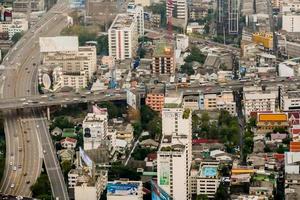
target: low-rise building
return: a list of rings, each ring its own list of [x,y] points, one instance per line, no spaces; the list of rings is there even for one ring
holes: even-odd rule
[[[67,137],[68,138],[65,138],[60,141],[60,143],[62,147],[62,148],[69,149],[73,149],[75,148],[77,144],[77,140],[76,139]]]
[[[42,62],[45,69],[49,69],[54,68],[53,76],[54,88],[58,89],[62,87],[66,86],[78,89],[82,88],[87,86],[87,84],[92,77],[97,68],[96,59],[96,46],[78,46],[78,37],[72,36],[59,36],[57,37],[41,37],[39,42],[40,44],[40,51],[42,55]]]
[[[280,88],[280,109],[284,111],[293,110],[298,110],[300,107],[300,95],[299,90],[287,90],[287,91],[282,88]]]
[[[193,194],[202,195],[200,194],[205,195],[209,198],[214,198],[216,192],[219,186],[220,182],[220,178],[218,172],[219,161],[204,161],[202,162],[201,162],[199,167],[197,170],[197,168],[191,171],[191,175],[190,179],[191,185],[191,193]]]
[[[106,186],[107,182],[107,170],[106,173],[101,173],[101,174],[96,180],[91,177],[92,176],[86,175],[82,175],[78,177],[77,178],[77,182],[75,188],[74,186],[74,191],[75,199],[78,200],[85,200],[87,199],[92,200],[96,200],[100,199],[100,197]]]
[[[143,198],[143,186],[141,181],[131,181],[127,179],[112,181],[108,182],[107,187],[107,200],[142,200]]]
[[[273,47],[273,37],[271,33],[268,33],[262,32],[260,33],[254,33],[252,36],[252,41],[257,44],[267,49],[272,49]]]
[[[236,103],[235,103],[232,91],[224,91],[219,94],[214,93],[210,93],[204,94],[204,110],[219,110],[223,109],[228,111],[231,115],[236,115]]]
[[[159,112],[161,112],[163,108],[164,104],[164,92],[160,90],[151,90],[148,94],[147,92],[147,96],[145,100],[146,105],[147,105],[153,110]]]
[[[287,130],[289,126],[288,118],[288,114],[286,113],[258,113],[257,116],[257,124],[256,122],[257,129],[256,127],[257,133],[264,133],[273,132],[274,129],[279,128],[285,129]]]
[[[250,113],[253,112],[266,111],[270,111],[275,112],[275,108],[276,94],[272,93],[263,93],[260,91],[256,91],[254,92],[244,92],[244,113],[247,120],[250,116]]]

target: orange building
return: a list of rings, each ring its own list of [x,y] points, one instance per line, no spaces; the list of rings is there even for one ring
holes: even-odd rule
[[[273,48],[273,37],[271,33],[259,32],[255,33],[253,33],[252,37],[252,41],[257,44],[263,46],[264,48],[271,49]]]
[[[287,129],[289,126],[288,118],[288,114],[286,113],[258,113],[257,120],[257,132],[260,133],[266,133],[271,132],[276,128],[282,128]]]
[[[290,144],[290,152],[300,152],[300,142],[295,142],[291,141]]]
[[[162,93],[148,93],[146,99],[146,105],[147,105],[152,109],[153,109],[154,111],[161,112],[164,106],[164,94]]]

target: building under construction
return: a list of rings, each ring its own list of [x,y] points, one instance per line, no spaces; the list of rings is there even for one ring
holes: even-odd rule
[[[166,42],[161,42],[156,45],[153,54],[151,67],[153,75],[154,74],[162,75],[165,74],[171,74],[175,73],[176,65],[176,63],[174,53],[174,45]]]

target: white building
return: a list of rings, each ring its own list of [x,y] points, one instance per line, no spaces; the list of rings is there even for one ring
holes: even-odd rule
[[[189,45],[189,37],[187,35],[181,34],[177,34],[176,37],[176,49],[179,49],[184,52],[188,47]]]
[[[275,112],[275,108],[276,94],[272,93],[253,92],[246,92],[248,93],[244,93],[244,113],[247,119],[249,117],[251,112],[262,111],[270,111]]]
[[[79,176],[81,170],[75,169],[71,169],[68,174],[68,188],[73,188],[75,187],[77,183],[77,179]]]
[[[119,60],[122,60],[131,58],[136,54],[134,53],[138,43],[138,34],[136,30],[136,24],[134,21],[133,17],[130,16],[126,14],[118,14],[110,27],[108,31],[109,35],[109,55],[114,57]]]
[[[118,60],[122,60],[131,58],[135,56],[135,52],[138,44],[138,37],[144,35],[144,12],[142,6],[138,6],[133,3],[129,3],[127,9],[127,14],[118,14],[115,18],[113,22],[108,31],[109,38],[109,55],[114,57]]]
[[[78,46],[78,37],[74,36],[59,36],[57,37],[40,37],[40,51],[42,55],[42,61],[44,66],[48,68],[56,68],[53,75],[54,83],[58,89],[60,87],[67,86],[72,87],[77,89],[79,88],[86,87],[88,82],[92,78],[93,74],[97,69],[96,58],[96,46]]]
[[[67,137],[65,138],[60,141],[60,143],[62,147],[62,148],[69,149],[74,149],[76,147],[77,141],[76,139]]]
[[[300,174],[300,152],[285,152],[285,157],[284,155],[285,161],[285,173],[288,174]]]
[[[105,188],[105,187],[107,183],[107,171],[102,170],[99,177],[94,181],[91,176],[85,175],[84,175],[77,177],[77,182],[75,187],[74,188],[74,192],[75,200],[96,200],[100,199],[100,197]]]
[[[162,142],[160,148],[158,152],[157,161],[158,185],[163,189],[175,200],[187,200],[191,198],[189,182],[189,177],[191,162],[191,134],[192,136],[191,127],[191,112],[189,109],[175,108],[164,108],[162,111],[162,129],[163,137]]]
[[[278,75],[281,77],[288,77],[299,76],[300,74],[300,66],[299,62],[295,62],[291,59],[292,60],[287,60],[283,62],[279,63],[278,70]]]
[[[223,109],[228,111],[232,116],[236,115],[236,103],[235,103],[232,91],[224,91],[219,94],[214,93],[208,94],[204,94],[204,109],[207,110],[219,110]]]
[[[108,182],[107,187],[107,200],[142,200],[143,198],[143,186],[141,181],[131,181],[126,179],[124,180],[117,180],[112,182]]]
[[[137,31],[139,36],[143,36],[144,34],[144,11],[142,6],[137,5],[133,3],[128,3],[127,9],[127,13],[134,18],[134,20],[136,23]]]
[[[101,141],[106,137],[108,129],[108,114],[106,109],[101,109],[101,112],[97,113],[88,113],[83,122],[82,127],[83,125],[84,143],[84,150],[96,149],[101,145]]]
[[[171,5],[170,2],[171,1],[166,1],[166,9],[167,19],[172,16],[172,24],[175,26],[181,27],[184,29],[186,28],[188,17],[188,9],[187,0],[173,0]]]
[[[0,32],[7,32],[9,36],[9,39],[11,39],[15,33],[26,32],[28,29],[28,21],[26,19],[22,18],[18,19],[12,19],[12,21],[6,21],[0,22]]]
[[[300,108],[300,92],[299,90],[285,91],[281,88],[280,91],[280,109],[285,111],[290,110],[295,110]]]
[[[284,30],[288,32],[300,32],[300,15],[292,14],[287,14],[282,16],[282,30]]]
[[[214,198],[214,196],[217,190],[220,183],[220,176],[219,178],[218,171],[219,161],[202,161],[198,169],[192,169],[191,172],[191,178],[190,176],[191,184],[191,192],[192,194],[203,195],[207,195],[208,198]]]

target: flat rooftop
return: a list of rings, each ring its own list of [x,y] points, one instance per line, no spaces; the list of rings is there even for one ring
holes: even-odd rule
[[[110,28],[111,29],[121,29],[125,28],[129,27],[128,28],[132,25],[133,21],[133,17],[127,14],[118,14],[115,19]]]
[[[78,43],[78,37],[76,36],[58,36],[56,37],[40,37],[39,41],[40,47],[40,52],[44,53],[49,52],[74,51],[78,51],[79,44]]]
[[[174,47],[173,45],[168,43],[165,41],[163,42],[157,43],[155,46],[154,52],[154,56],[156,57],[161,56],[173,56],[174,54]]]
[[[218,167],[216,166],[203,165],[205,166],[201,166],[203,167],[201,168],[199,173],[200,177],[214,177],[218,175]]]

